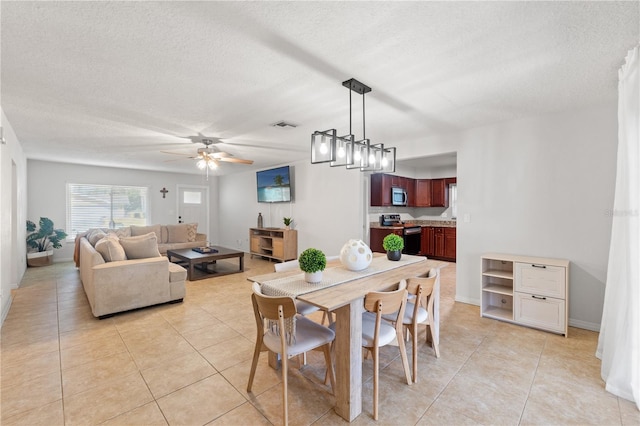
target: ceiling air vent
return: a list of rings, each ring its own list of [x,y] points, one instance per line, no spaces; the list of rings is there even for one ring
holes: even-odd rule
[[[274,127],[289,128],[287,127],[293,128],[297,127],[297,125],[283,121],[280,121],[271,125]]]

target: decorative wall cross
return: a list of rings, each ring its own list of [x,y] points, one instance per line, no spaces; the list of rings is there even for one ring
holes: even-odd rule
[[[166,194],[169,192],[164,186],[160,191],[162,194],[163,195],[163,199],[166,198]]]

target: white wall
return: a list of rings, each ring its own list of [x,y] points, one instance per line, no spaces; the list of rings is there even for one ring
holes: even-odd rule
[[[20,224],[25,224],[27,200],[26,193],[26,159],[21,146],[4,112],[0,110],[1,116],[1,124],[6,144],[0,144],[0,305],[0,323],[4,321],[11,303],[11,290],[17,288],[26,268],[26,228]]]
[[[321,249],[328,255],[338,254],[343,244],[352,238],[363,239],[363,226],[365,219],[363,193],[369,189],[361,186],[368,184],[367,175],[355,170],[347,170],[343,167],[331,167],[327,164],[312,165],[307,161],[300,161],[291,164],[294,184],[294,201],[290,203],[258,203],[256,191],[256,175],[255,171],[224,176],[220,177],[219,187],[220,195],[220,240],[222,245],[249,251],[249,228],[257,226],[257,216],[260,211],[264,218],[264,226],[283,227],[282,217],[293,217],[294,227],[298,232],[298,253],[309,247]]]
[[[210,208],[211,214],[209,240],[215,243],[218,239],[217,202],[217,177],[210,176],[208,181],[201,175],[180,174],[123,169],[29,160],[27,177],[29,193],[28,199],[27,218],[37,223],[41,216],[49,217],[58,228],[66,228],[66,183],[82,183],[149,186],[150,190],[150,224],[164,224],[177,223],[177,202],[176,197],[178,184],[210,186]],[[73,259],[73,242],[68,242],[60,249],[54,250],[54,262]],[[169,191],[164,199],[159,191],[165,186]]]
[[[615,182],[617,142],[617,111],[615,103],[580,111],[549,115],[480,128],[459,135],[458,166],[457,300],[480,304],[480,256],[487,251],[546,257],[570,259],[569,316],[571,325],[598,330],[602,312],[612,217],[606,213],[612,208]],[[471,221],[464,222],[465,213]]]

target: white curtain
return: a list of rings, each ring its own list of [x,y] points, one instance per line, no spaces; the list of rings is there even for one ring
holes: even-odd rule
[[[603,314],[596,356],[602,360],[601,373],[606,385],[606,390],[618,396],[635,402],[640,410],[640,225],[640,86],[639,65],[640,45],[628,52],[625,65],[619,71],[618,131],[618,149],[616,182],[612,229]]]

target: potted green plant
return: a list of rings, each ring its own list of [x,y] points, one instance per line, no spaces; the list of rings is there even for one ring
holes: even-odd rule
[[[313,248],[308,248],[301,253],[298,260],[300,269],[305,272],[305,281],[311,283],[319,283],[322,279],[322,272],[325,268],[327,263],[325,254],[321,250]]]
[[[290,226],[293,221],[293,219],[289,217],[284,217],[283,220],[284,226],[285,224],[285,229],[290,229]]]
[[[392,233],[384,237],[383,242],[383,247],[387,252],[387,258],[390,260],[396,261],[400,260],[403,248],[404,248],[404,241],[402,237]]]
[[[33,222],[28,219],[26,223],[27,235],[26,239],[27,245],[27,262],[28,266],[45,266],[52,263],[53,253],[53,249],[62,247],[62,242],[68,235],[61,229],[55,229],[53,221],[45,217],[41,217],[39,221],[39,227]]]

